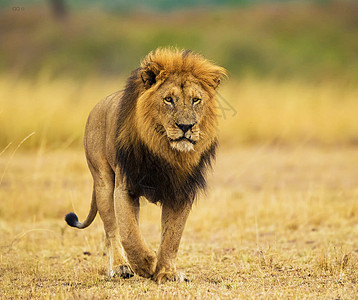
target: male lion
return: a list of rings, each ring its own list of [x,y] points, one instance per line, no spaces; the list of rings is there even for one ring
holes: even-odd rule
[[[133,272],[141,276],[150,278],[159,283],[168,280],[182,280],[186,278],[176,272],[175,261],[185,223],[198,190],[205,189],[205,173],[214,158],[217,144],[216,131],[215,90],[220,82],[220,78],[226,75],[225,69],[213,64],[201,56],[190,51],[182,51],[170,49],[157,49],[146,56],[138,69],[134,70],[128,80],[124,92],[116,92],[98,103],[89,115],[85,132],[85,150],[89,168],[94,179],[91,208],[86,220],[81,224],[74,213],[67,214],[65,219],[68,225],[82,229],[90,225],[94,219],[98,210],[104,224],[110,276],[116,275],[126,278],[133,276]],[[162,230],[160,247],[157,254],[148,247],[139,230],[138,226],[140,203],[139,196],[143,196],[151,202],[161,204],[162,208],[161,226]]]

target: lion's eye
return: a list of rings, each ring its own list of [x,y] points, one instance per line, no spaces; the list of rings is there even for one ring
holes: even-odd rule
[[[192,100],[193,104],[199,103],[201,100],[202,99],[195,97],[197,98],[193,98]]]
[[[169,97],[166,97],[163,99],[166,104],[173,104],[174,102],[172,97],[168,96]]]

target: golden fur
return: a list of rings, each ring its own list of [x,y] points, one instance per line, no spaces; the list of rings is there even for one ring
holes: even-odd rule
[[[174,49],[157,49],[146,56],[137,70],[133,71],[123,92],[113,94],[102,101],[92,110],[87,123],[85,137],[86,156],[94,181],[94,189],[91,210],[85,222],[79,223],[76,215],[72,212],[65,217],[70,227],[85,228],[92,222],[98,210],[104,223],[109,254],[109,272],[111,276],[116,272],[124,278],[131,276],[133,272],[145,277],[151,277],[158,282],[181,279],[175,269],[175,259],[186,220],[197,191],[205,187],[205,172],[215,155],[216,141],[216,112],[215,91],[226,71],[193,52]],[[157,255],[147,246],[138,229],[139,196],[143,196],[152,202],[162,203],[162,235],[161,244]],[[115,269],[115,265],[121,266]]]

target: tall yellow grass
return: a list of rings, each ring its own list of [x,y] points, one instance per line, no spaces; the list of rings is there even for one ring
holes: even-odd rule
[[[40,146],[44,146],[52,148],[65,148],[81,144],[86,119],[91,109],[100,99],[122,87],[121,81],[89,78],[84,81],[71,79],[52,80],[44,74],[35,80],[30,80],[0,77],[0,145],[3,147],[10,143],[16,144],[31,132],[36,132],[21,148],[31,148]]]
[[[297,81],[277,81],[247,79],[239,82],[231,81],[225,86],[222,95],[238,110],[235,116],[228,115],[222,119],[220,130],[223,141],[228,141],[232,143],[247,142],[273,142],[284,143],[310,142],[326,144],[358,143],[358,124],[357,120],[358,106],[358,87],[351,85],[342,85],[336,82],[325,82],[318,84],[310,84]]]
[[[311,141],[324,144],[353,143],[358,142],[358,124],[357,120],[358,106],[358,87],[346,84],[342,86],[336,82],[326,82],[318,84],[309,84],[296,81],[274,81],[248,78],[243,80],[230,80],[224,84],[220,92],[220,103],[225,109],[225,115],[221,116],[218,128],[221,138],[222,144],[235,145],[241,143],[264,142],[295,143],[305,141]],[[96,102],[124,86],[124,79],[118,79],[93,77],[85,79],[61,79],[53,80],[44,74],[33,80],[0,76],[0,151],[12,142],[15,146],[25,137],[31,133],[36,132],[21,148],[30,148],[45,146],[51,148],[64,148],[81,145],[84,127],[89,112]]]

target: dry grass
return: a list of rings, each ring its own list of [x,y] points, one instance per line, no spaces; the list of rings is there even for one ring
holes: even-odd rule
[[[0,125],[1,129],[0,140],[0,145],[4,147],[11,142],[16,144],[31,132],[35,132],[35,135],[24,144],[22,148],[46,147],[57,148],[66,148],[72,145],[78,145],[82,143],[82,138],[84,129],[84,125],[89,112],[92,108],[100,99],[113,92],[123,87],[123,85],[114,80],[109,80],[87,79],[83,81],[79,80],[74,84],[73,80],[67,79],[55,80],[51,80],[45,72],[36,80],[29,80],[7,77],[0,78]]]
[[[231,146],[240,143],[269,141],[286,144],[292,144],[303,141],[322,144],[356,144],[358,140],[358,122],[356,122],[356,115],[358,111],[358,90],[357,86],[335,82],[323,82],[319,84],[309,84],[296,81],[278,81],[246,79],[236,82],[231,80],[225,85],[221,94],[238,112],[233,118],[229,111],[226,112],[226,118],[222,123],[220,129],[221,136],[223,141],[230,141]]]
[[[276,147],[262,146],[221,149],[214,174],[210,179],[211,188],[207,197],[200,200],[193,210],[185,230],[177,263],[179,268],[185,270],[191,282],[182,284],[168,283],[159,286],[148,280],[136,276],[128,280],[115,279],[110,281],[105,278],[106,259],[103,255],[104,249],[102,224],[98,217],[91,227],[83,231],[67,228],[62,217],[73,208],[83,220],[89,208],[91,180],[82,151],[47,151],[44,147],[37,151],[16,153],[12,160],[9,149],[0,156],[0,176],[5,172],[0,187],[0,298],[82,299],[113,298],[252,298],[281,299],[294,298],[353,299],[358,297],[358,221],[358,154],[357,149],[346,147]],[[156,248],[159,242],[159,208],[142,202],[141,228],[148,242]]]
[[[324,82],[320,84],[312,85],[295,81],[273,81],[253,79],[247,79],[239,81],[231,80],[224,83],[220,92],[221,98],[220,103],[225,111],[221,113],[220,125],[219,129],[222,143],[232,146],[236,146],[240,143],[274,142],[284,144],[294,144],[303,140],[324,144],[356,144],[358,140],[358,124],[357,120],[358,104],[358,89],[356,85],[343,84],[336,82]],[[84,127],[89,111],[100,99],[124,87],[124,80],[94,77],[76,81],[75,85],[72,79],[50,80],[45,71],[40,77],[34,81],[7,77],[0,77],[0,151],[11,142],[15,145],[32,132],[36,133],[20,148],[47,148],[56,149],[82,145]],[[236,110],[237,114],[233,116]]]

